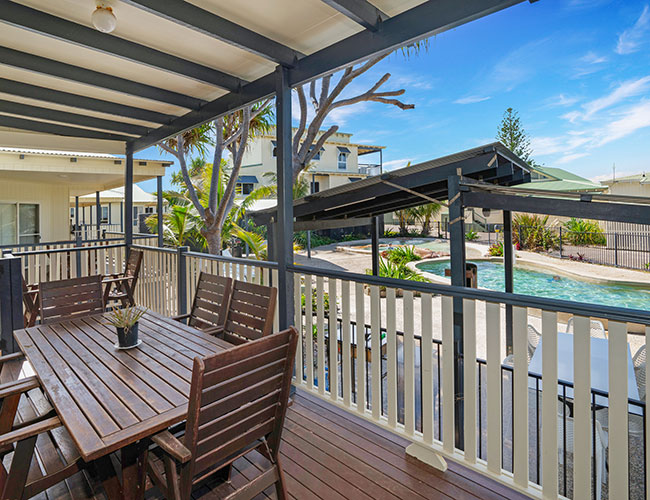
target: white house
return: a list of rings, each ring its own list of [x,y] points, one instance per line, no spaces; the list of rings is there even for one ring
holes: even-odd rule
[[[120,187],[124,184],[124,159],[114,155],[0,147],[0,245],[24,244],[71,239],[70,213],[71,199],[87,195]],[[139,182],[163,176],[170,161],[147,160],[135,159],[134,164],[134,181]]]
[[[381,173],[381,157],[384,146],[365,145],[351,142],[352,134],[344,133],[336,133],[329,138],[311,162],[309,173],[315,192],[327,189],[375,175]],[[265,174],[270,173],[275,174],[276,168],[276,134],[273,127],[268,134],[260,135],[251,141],[244,155],[241,171],[238,179],[242,194],[248,194],[257,187],[274,183],[273,179]],[[372,163],[365,162],[358,157],[373,154],[378,158]]]

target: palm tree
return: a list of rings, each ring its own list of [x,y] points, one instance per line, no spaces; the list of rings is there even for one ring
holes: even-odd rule
[[[434,217],[440,212],[442,205],[439,203],[432,203],[425,204],[411,209],[414,218],[422,224],[422,235],[426,236],[430,234],[431,228],[431,223]]]

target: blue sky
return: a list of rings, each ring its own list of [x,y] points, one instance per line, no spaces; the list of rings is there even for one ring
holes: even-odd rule
[[[650,2],[630,0],[541,0],[533,4],[526,2],[432,38],[428,50],[407,58],[400,52],[391,55],[354,82],[347,91],[348,95],[365,91],[387,72],[392,75],[382,90],[406,89],[402,101],[415,104],[415,109],[405,111],[381,103],[364,103],[336,110],[327,120],[326,125],[338,124],[341,131],[354,134],[352,141],[386,146],[383,161],[387,168],[400,168],[409,162],[416,163],[493,141],[504,110],[511,106],[519,112],[523,125],[532,139],[533,156],[540,164],[564,168],[590,179],[610,178],[614,162],[618,176],[650,170]],[[160,157],[159,151],[152,148],[137,155],[149,158]],[[155,181],[139,184],[146,190],[155,190]]]

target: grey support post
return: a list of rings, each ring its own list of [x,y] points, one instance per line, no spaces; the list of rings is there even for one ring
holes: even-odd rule
[[[189,247],[183,246],[185,247],[178,247],[177,252],[177,258],[178,280],[177,278],[178,315],[182,315],[187,313],[187,252],[189,251]]]
[[[134,177],[133,166],[133,148],[131,144],[127,143],[126,150],[126,161],[125,178],[124,193],[125,203],[124,224],[125,241],[127,248],[131,246],[133,242],[133,181]]]
[[[79,215],[79,196],[75,196],[75,247],[82,247],[81,240],[82,236],[81,233]],[[77,276],[81,276],[81,253],[78,249],[76,252],[76,270]]]
[[[292,156],[291,89],[289,85],[289,69],[279,65],[276,69],[276,122],[277,144],[277,159],[278,219],[274,228],[276,245],[274,255],[278,264],[278,283],[273,285],[278,287],[279,295],[279,329],[285,329],[294,323],[293,304],[293,275],[287,271],[287,267],[293,264],[293,193]]]
[[[96,219],[97,239],[101,238],[100,237],[101,229],[101,214],[102,216],[100,197],[100,191],[96,191]]]
[[[378,216],[372,217],[371,232],[371,240],[372,262],[372,273],[375,277],[379,275],[379,220]]]
[[[465,230],[464,225],[464,211],[460,186],[460,174],[448,177],[449,217],[449,230],[451,270],[451,284],[455,286],[466,286]],[[453,297],[453,327],[454,349],[454,405],[455,427],[455,444],[457,448],[464,449],[464,414],[463,357],[464,346],[463,341],[463,299],[459,297]]]
[[[505,278],[505,292],[509,293],[513,293],[513,276],[514,250],[512,242],[512,220],[511,211],[503,210],[503,247]],[[513,306],[507,303],[505,308],[506,355],[513,354]]]
[[[164,246],[163,235],[163,199],[162,195],[163,191],[162,186],[162,176],[157,176],[157,222],[158,244],[159,248]]]
[[[13,331],[24,327],[22,293],[22,279],[21,258],[11,255],[0,258],[0,349],[3,355],[19,352],[19,349],[14,340]]]

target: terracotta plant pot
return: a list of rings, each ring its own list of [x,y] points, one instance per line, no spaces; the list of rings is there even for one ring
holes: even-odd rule
[[[139,323],[137,322],[129,329],[116,327],[118,338],[118,344],[120,348],[126,348],[135,347],[138,343],[138,329]]]

